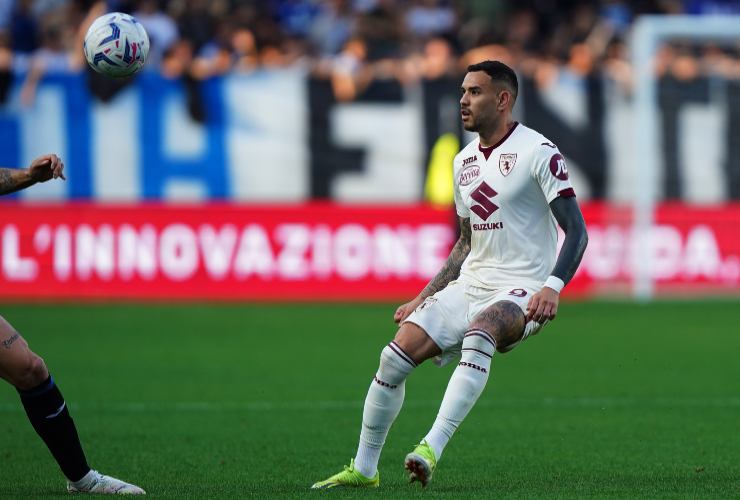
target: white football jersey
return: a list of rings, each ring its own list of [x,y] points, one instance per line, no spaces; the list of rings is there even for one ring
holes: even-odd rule
[[[480,148],[479,137],[469,143],[454,159],[454,188],[456,211],[461,218],[470,218],[471,234],[471,250],[461,268],[460,278],[482,288],[498,288],[503,286],[540,288],[553,269],[557,255],[557,235],[556,222],[550,210],[549,203],[558,196],[574,196],[564,159],[556,146],[539,133],[521,124],[515,124],[511,131],[497,144],[490,148]]]

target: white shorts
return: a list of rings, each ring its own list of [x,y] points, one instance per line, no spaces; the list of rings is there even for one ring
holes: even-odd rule
[[[532,295],[538,291],[531,288],[513,287],[486,289],[458,281],[453,281],[442,290],[429,297],[412,312],[404,321],[416,324],[426,332],[443,352],[435,358],[434,363],[442,366],[459,357],[463,337],[473,319],[481,312],[496,302],[509,301],[516,303],[526,315],[527,304]],[[507,351],[511,350],[528,337],[536,334],[546,323],[531,321],[526,324],[522,338],[512,346],[508,346]]]

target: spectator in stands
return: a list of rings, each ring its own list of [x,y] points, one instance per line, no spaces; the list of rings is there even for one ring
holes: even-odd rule
[[[0,31],[5,27],[4,41],[0,43],[0,96],[8,91],[13,74],[24,76],[23,95],[25,103],[32,103],[36,81],[49,71],[77,72],[85,66],[80,47],[88,26],[98,16],[113,10],[134,13],[149,32],[151,47],[147,70],[158,71],[171,78],[192,78],[197,81],[233,71],[251,71],[263,67],[309,67],[314,75],[328,79],[338,100],[400,99],[404,85],[418,81],[445,51],[440,35],[464,53],[463,64],[496,58],[516,67],[523,76],[533,78],[540,89],[549,86],[564,71],[579,79],[590,73],[603,76],[630,91],[631,70],[623,41],[636,16],[647,13],[697,13],[733,12],[735,3],[728,0],[653,0],[646,2],[615,0],[544,2],[517,2],[502,0],[299,0],[275,0],[268,2],[249,0],[0,0]],[[680,78],[717,73],[738,76],[738,60],[736,52],[720,49],[697,52],[666,49],[657,62],[663,73]],[[90,75],[92,93],[106,101],[127,85],[127,81],[110,81]]]
[[[12,13],[13,15],[14,0],[0,0],[0,31],[4,30],[8,28],[10,24]]]
[[[405,26],[412,34],[423,38],[436,35],[443,35],[452,34],[456,26],[456,13],[450,4],[441,0],[415,0],[405,14]]]
[[[203,44],[197,52],[192,65],[193,76],[198,79],[204,79],[225,74],[232,69],[233,63],[236,59],[237,50],[232,45],[232,41],[235,34],[235,28],[233,24],[230,20],[221,20],[216,26],[213,36]],[[250,35],[252,51],[254,48],[254,38]],[[254,60],[251,66],[254,67],[256,60]]]
[[[368,68],[364,63],[367,57],[367,49],[365,41],[360,38],[352,38],[346,43],[344,48],[338,56],[334,59],[331,70],[331,82],[333,91],[337,101],[350,101],[356,98],[368,85],[372,77]]]
[[[189,41],[197,54],[203,46],[210,42],[213,38],[218,25],[218,19],[228,19],[228,5],[224,2],[211,2],[208,0],[185,0],[177,6],[177,10],[173,10],[172,14],[176,22],[180,37]]]
[[[13,55],[10,42],[9,32],[0,28],[0,105],[2,105],[7,99],[13,79],[12,75]]]
[[[177,26],[173,19],[166,13],[160,10],[155,0],[140,0],[138,4],[137,8],[133,14],[141,23],[147,31],[150,41],[150,49],[147,62],[149,66],[158,66],[163,60],[164,56],[175,44],[179,38]]]
[[[33,0],[17,0],[10,22],[13,50],[17,53],[22,53],[27,54],[32,52],[38,47],[39,21],[33,14],[32,10]]]
[[[367,60],[373,62],[399,58],[401,54],[401,47],[405,33],[401,12],[396,3],[391,0],[379,0],[374,7],[359,18],[356,34],[366,42]]]
[[[321,9],[314,18],[308,33],[309,40],[314,44],[320,56],[334,55],[340,52],[345,43],[355,31],[357,20],[352,10],[349,0],[331,0],[322,4]]]
[[[233,69],[240,72],[251,71],[257,68],[259,61],[257,55],[257,51],[256,38],[251,30],[242,27],[236,29],[231,37],[231,46],[233,50],[233,54],[234,60],[233,65]]]
[[[21,90],[21,101],[24,106],[31,106],[34,102],[38,83],[45,74],[52,73],[68,73],[72,71],[73,67],[69,49],[63,42],[70,38],[64,36],[65,26],[57,21],[51,21],[43,28],[41,47],[32,54],[28,71]]]

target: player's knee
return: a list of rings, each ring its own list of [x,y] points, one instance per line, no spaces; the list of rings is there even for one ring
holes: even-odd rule
[[[477,329],[473,328],[466,332],[462,343],[462,356],[463,360],[469,358],[471,359],[490,360],[496,351],[496,341],[488,332],[482,329]]]
[[[380,358],[380,365],[378,371],[378,378],[382,381],[394,385],[402,383],[416,366],[412,359],[393,341],[382,350]]]
[[[11,375],[11,382],[17,389],[25,390],[33,389],[43,383],[48,377],[48,371],[43,359],[34,353],[31,352],[29,356],[18,367]]]
[[[471,323],[469,329],[479,329],[488,333],[496,342],[497,352],[503,353],[507,352],[509,347],[517,343],[520,339],[524,330],[524,314],[518,305],[509,301],[501,301],[493,305],[477,316]]]

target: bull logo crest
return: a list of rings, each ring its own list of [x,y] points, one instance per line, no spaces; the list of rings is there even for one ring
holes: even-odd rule
[[[513,169],[516,163],[517,154],[501,154],[499,158],[499,169],[503,176],[507,176]]]

